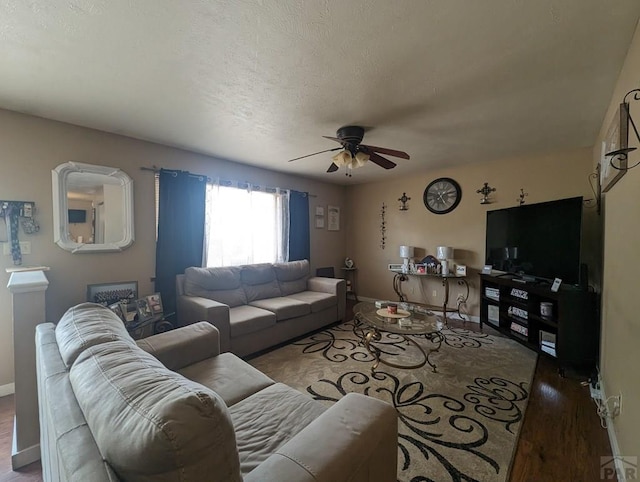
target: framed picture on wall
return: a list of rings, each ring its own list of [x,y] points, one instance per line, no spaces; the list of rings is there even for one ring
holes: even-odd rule
[[[328,216],[327,226],[327,230],[332,231],[339,231],[340,227],[340,208],[336,206],[329,205],[327,208]]]
[[[316,206],[315,209],[315,227],[321,229],[325,228],[325,214],[324,207],[322,206]]]
[[[612,156],[606,156],[607,153],[628,147],[628,125],[629,119],[628,108],[628,104],[623,102],[620,105],[610,124],[605,137],[602,143],[601,158],[600,181],[602,193],[606,193],[625,175],[627,168],[627,159],[622,159],[618,155],[614,160]],[[612,159],[618,169],[612,167],[611,163]]]

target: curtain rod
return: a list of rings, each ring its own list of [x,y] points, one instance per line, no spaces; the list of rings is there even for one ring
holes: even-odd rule
[[[141,167],[140,169],[144,171],[148,171],[153,172],[157,174],[162,170],[155,165],[151,167]],[[254,184],[247,181],[233,181],[220,179],[221,182],[227,183],[240,182],[244,182],[247,184]],[[315,194],[307,193],[308,197],[318,197]],[[207,182],[211,183],[213,182],[212,178],[207,177]],[[204,177],[202,176],[189,173],[191,175],[198,177]],[[272,188],[265,186],[265,189],[276,189]],[[293,189],[288,188],[289,191]]]

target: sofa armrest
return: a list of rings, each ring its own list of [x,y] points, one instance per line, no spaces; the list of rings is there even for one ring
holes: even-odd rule
[[[333,294],[337,296],[338,305],[337,320],[344,320],[346,309],[346,283],[344,279],[319,277],[312,277],[308,279],[307,284],[308,290]]]
[[[285,480],[291,482],[335,482],[356,480],[388,482],[397,480],[397,412],[391,405],[376,399],[359,394],[349,393],[290,440],[244,478],[245,482],[269,480]]]
[[[340,289],[339,289],[341,285],[345,287],[346,291],[346,284],[344,280],[337,278],[315,277],[310,277],[307,281],[307,286],[310,291],[324,292],[332,294],[339,294]]]
[[[136,341],[140,348],[154,356],[170,370],[177,370],[206,359],[216,356],[220,354],[218,330],[211,324],[203,321],[191,325],[155,335]]]
[[[206,298],[201,297],[181,295],[177,297],[177,316],[179,326],[185,326],[200,321],[207,321],[216,327],[219,333],[220,352],[226,352],[230,351],[230,329],[229,306],[225,304]]]

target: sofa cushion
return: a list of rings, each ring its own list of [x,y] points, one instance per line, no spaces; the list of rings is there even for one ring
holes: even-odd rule
[[[262,463],[273,453],[326,410],[320,403],[281,383],[276,383],[239,402],[229,409],[236,433],[236,441],[240,455],[241,471],[244,476]]]
[[[241,278],[246,295],[248,303],[255,300],[268,298],[281,297],[281,291],[275,276],[275,272],[272,264],[266,263],[262,264],[247,265],[241,267]]]
[[[234,429],[228,410],[221,398],[213,391],[166,368],[152,356],[137,347],[118,341],[90,347],[80,355],[70,370],[70,379],[77,399],[102,455],[114,469],[121,479],[131,481],[176,480],[241,481]]]
[[[250,306],[254,306],[275,313],[276,319],[278,321],[283,321],[289,319],[303,316],[311,313],[311,306],[305,302],[288,297],[276,297],[274,298],[262,299],[250,302]]]
[[[308,260],[300,260],[284,263],[273,264],[273,267],[283,296],[307,290],[307,281],[310,273]]]
[[[337,296],[328,293],[311,291],[303,291],[289,295],[289,298],[293,298],[309,304],[313,313],[319,312],[337,305]]]
[[[230,337],[235,337],[248,334],[257,331],[273,326],[276,322],[276,315],[272,312],[261,309],[253,306],[243,305],[229,309]]]
[[[56,326],[55,335],[61,356],[66,366],[71,366],[83,351],[93,346],[117,340],[134,345],[135,342],[128,333],[121,319],[110,310],[104,306],[92,303],[83,303],[69,309],[63,316]]]
[[[241,267],[228,267],[206,268],[190,267],[185,270],[184,281],[184,293],[188,296],[198,296],[214,300],[232,307],[242,305],[247,303],[246,295],[241,285]]]
[[[229,407],[255,393],[275,383],[274,381],[258,370],[231,353],[224,353],[191,365],[178,371],[182,375],[209,388],[217,393]]]

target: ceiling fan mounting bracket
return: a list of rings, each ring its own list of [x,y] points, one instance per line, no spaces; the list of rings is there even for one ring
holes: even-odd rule
[[[336,133],[336,137],[341,140],[343,145],[350,150],[354,149],[362,142],[364,135],[364,128],[359,126],[345,126],[338,129]]]

